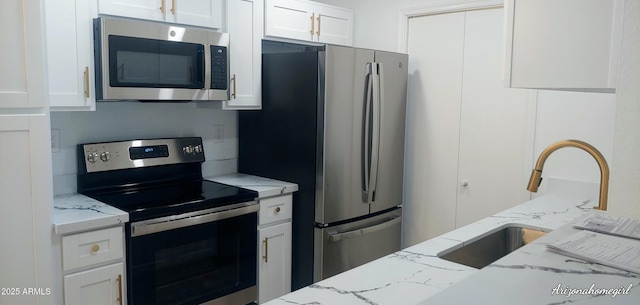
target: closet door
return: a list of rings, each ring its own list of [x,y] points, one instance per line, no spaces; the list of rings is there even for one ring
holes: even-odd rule
[[[455,225],[458,154],[458,139],[460,131],[460,112],[462,83],[465,12],[425,16],[410,19],[408,35],[409,70],[405,164],[405,186],[403,226],[403,246],[411,245],[454,229]]]
[[[464,58],[460,136],[459,140],[458,183],[456,219],[456,228],[460,227],[529,200],[529,193],[526,189],[530,172],[533,155],[533,137],[535,110],[535,90],[504,88],[502,77],[503,55],[502,49],[503,37],[503,8],[491,9],[466,12],[465,29]]]
[[[422,16],[410,19],[408,40],[409,66],[409,89],[405,183],[404,247],[444,233],[528,200],[529,195],[525,188],[531,167],[535,108],[535,91],[504,88],[502,78],[502,7]]]

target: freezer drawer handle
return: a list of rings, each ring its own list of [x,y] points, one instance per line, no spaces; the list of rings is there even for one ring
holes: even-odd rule
[[[402,217],[398,216],[388,221],[373,226],[346,232],[330,234],[329,240],[333,242],[355,237],[372,233],[379,231],[400,223]]]

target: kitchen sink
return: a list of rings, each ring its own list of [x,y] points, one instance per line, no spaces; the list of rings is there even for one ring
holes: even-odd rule
[[[469,243],[465,243],[462,247],[454,249],[450,251],[446,250],[438,255],[440,258],[475,268],[480,269],[540,237],[548,233],[542,229],[526,227],[518,225],[509,225],[501,228],[497,231],[491,232]]]

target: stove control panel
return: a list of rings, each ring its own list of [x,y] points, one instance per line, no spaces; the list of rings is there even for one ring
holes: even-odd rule
[[[78,145],[78,155],[83,157],[79,163],[79,168],[84,168],[87,173],[112,170],[134,168],[182,163],[199,162],[205,161],[202,139],[198,137],[185,137],[183,138],[154,139],[82,144]]]

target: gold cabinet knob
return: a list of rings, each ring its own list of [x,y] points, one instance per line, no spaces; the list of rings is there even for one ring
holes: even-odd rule
[[[278,213],[282,210],[281,209],[280,207],[276,207],[275,212]]]
[[[96,253],[100,250],[100,246],[96,244],[97,245],[92,245],[91,250],[92,253]]]

